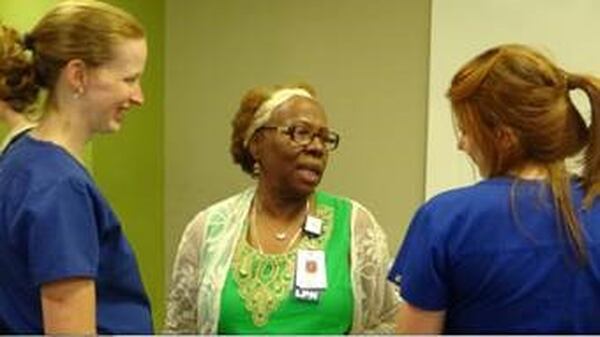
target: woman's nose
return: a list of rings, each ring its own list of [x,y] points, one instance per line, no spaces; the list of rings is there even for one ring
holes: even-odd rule
[[[143,104],[144,100],[143,90],[139,84],[137,84],[130,98],[131,102],[135,105],[140,106]]]

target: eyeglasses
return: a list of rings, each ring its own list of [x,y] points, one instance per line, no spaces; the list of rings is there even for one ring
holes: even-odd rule
[[[259,129],[272,129],[286,135],[295,143],[301,146],[307,146],[313,141],[315,137],[318,137],[327,150],[331,151],[335,150],[338,146],[340,138],[339,134],[333,131],[324,128],[314,131],[307,126],[298,124],[299,125],[281,126],[273,126],[269,125],[263,126]]]

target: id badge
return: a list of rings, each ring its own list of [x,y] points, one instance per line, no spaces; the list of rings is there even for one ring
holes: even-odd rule
[[[303,230],[310,235],[315,236],[320,236],[322,233],[322,225],[323,221],[319,218],[309,215],[308,215],[305,222]]]
[[[298,250],[297,253],[295,280],[295,288],[299,288],[303,290],[315,290],[319,291],[327,289],[327,278],[325,260],[325,254],[323,250]]]

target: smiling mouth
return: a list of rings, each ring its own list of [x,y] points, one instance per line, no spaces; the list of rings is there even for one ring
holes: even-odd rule
[[[128,107],[121,107],[117,109],[117,114],[115,115],[122,117],[123,117],[129,109]]]
[[[122,110],[118,110],[116,114],[115,115],[115,116],[117,120],[122,120],[124,117],[125,113],[126,112]]]

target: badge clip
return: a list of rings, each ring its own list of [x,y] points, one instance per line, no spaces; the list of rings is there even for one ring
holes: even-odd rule
[[[312,237],[317,237],[321,235],[322,233],[323,220],[317,217],[311,215],[307,215],[306,220],[304,224],[303,231],[307,234]]]

